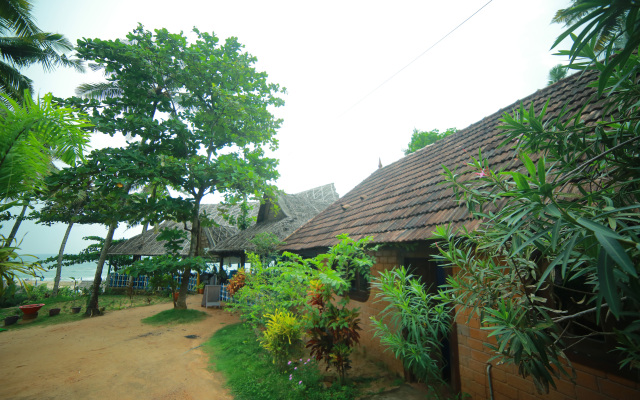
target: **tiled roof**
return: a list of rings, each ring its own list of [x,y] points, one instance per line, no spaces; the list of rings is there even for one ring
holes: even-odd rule
[[[538,112],[549,99],[547,114],[550,118],[557,116],[562,107],[568,104],[571,110],[578,110],[594,93],[594,89],[586,86],[595,79],[593,74],[582,75],[578,73],[564,79],[506,107],[476,123],[376,171],[343,197],[288,237],[282,249],[293,251],[331,246],[337,243],[336,236],[345,232],[355,239],[373,235],[374,243],[408,242],[430,238],[436,226],[450,223],[455,227],[465,226],[471,230],[479,226],[479,221],[471,219],[465,205],[457,203],[450,188],[443,184],[443,164],[452,170],[457,168],[462,180],[474,176],[467,163],[482,150],[483,157],[489,160],[491,171],[520,167],[510,146],[497,147],[505,140],[498,127],[500,118],[506,113],[511,113],[522,104],[527,110],[532,102]],[[584,110],[583,119],[593,121],[601,116],[601,106],[589,106]]]

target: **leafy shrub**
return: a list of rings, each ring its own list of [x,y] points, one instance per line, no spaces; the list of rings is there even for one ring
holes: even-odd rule
[[[311,353],[318,361],[323,360],[328,368],[335,367],[342,383],[344,382],[346,371],[351,368],[350,356],[355,345],[359,343],[360,318],[359,320],[359,308],[347,309],[350,299],[348,295],[352,282],[357,274],[368,281],[370,274],[370,269],[376,260],[367,252],[378,248],[368,245],[372,238],[368,237],[355,241],[345,234],[337,236],[340,242],[330,249],[328,253],[317,256],[312,262],[316,271],[316,278],[311,282],[308,294],[308,306],[306,318],[309,338],[306,347],[311,349]],[[342,298],[334,304],[334,295]]]
[[[268,322],[262,336],[259,340],[261,344],[273,357],[273,361],[280,369],[284,369],[288,359],[297,356],[301,353],[302,345],[302,326],[299,320],[291,313],[287,311],[277,310],[272,314],[267,314]]]
[[[300,317],[305,304],[306,292],[313,269],[299,257],[290,253],[280,264],[270,267],[261,263],[257,254],[249,253],[247,258],[251,265],[251,272],[245,275],[245,285],[234,296],[235,302],[228,307],[240,313],[241,317],[257,330],[264,328],[268,321],[266,315],[274,313],[278,310],[286,310]]]
[[[241,289],[245,286],[245,282],[246,276],[244,269],[238,269],[237,273],[233,277],[229,282],[227,286],[227,290],[230,295],[233,296]]]
[[[442,383],[441,369],[444,362],[442,355],[442,340],[447,337],[452,323],[451,312],[451,307],[440,301],[438,296],[427,293],[419,278],[412,275],[405,267],[401,267],[383,271],[371,284],[380,291],[375,295],[378,302],[383,301],[388,304],[378,316],[371,316],[375,331],[374,337],[379,337],[383,346],[394,353],[397,358],[401,360],[406,368],[411,371],[420,379],[430,383],[434,381]]]
[[[330,367],[334,366],[343,382],[347,371],[351,366],[350,356],[354,347],[359,341],[360,336],[358,332],[360,328],[359,309],[350,310],[346,306],[349,301],[348,297],[341,299],[337,306],[332,303],[333,297],[332,290],[318,281],[313,281],[309,296],[309,303],[312,307],[308,316],[308,334],[310,338],[307,343],[306,347],[310,348],[312,357],[325,362],[327,371]]]

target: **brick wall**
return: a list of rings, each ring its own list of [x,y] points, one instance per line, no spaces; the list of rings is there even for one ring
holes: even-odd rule
[[[549,394],[543,395],[538,394],[532,380],[522,378],[517,372],[517,368],[512,365],[498,365],[493,361],[490,373],[493,390],[494,400],[505,399],[528,400],[538,399],[559,400],[573,399],[588,400],[603,400],[640,399],[640,383],[619,377],[613,374],[573,362],[576,372],[575,384],[568,379],[556,380],[556,389],[551,388]],[[487,362],[491,355],[484,345],[485,342],[495,343],[495,339],[487,337],[487,332],[480,329],[478,317],[474,316],[468,323],[468,314],[458,315],[458,348],[461,391],[470,394],[472,399],[490,399],[487,369]]]
[[[556,381],[556,389],[551,388],[550,393],[545,395],[538,394],[532,380],[522,378],[517,372],[517,368],[512,365],[497,365],[494,360],[490,371],[494,400],[504,399],[527,400],[539,399],[558,400],[576,399],[585,400],[605,400],[640,399],[640,382],[635,382],[604,371],[599,370],[573,362],[576,372],[575,383],[565,379]],[[460,390],[471,395],[471,399],[490,399],[487,369],[487,362],[491,355],[483,343],[490,342],[496,343],[494,339],[488,337],[486,331],[481,330],[478,318],[474,317],[468,322],[468,314],[462,314],[457,317],[458,367]],[[361,328],[361,350],[369,356],[386,363],[390,370],[402,376],[404,370],[401,361],[396,359],[392,353],[384,349],[378,338],[374,338],[370,316],[379,314],[386,305],[375,301],[376,290],[372,288],[369,299],[365,302],[350,301],[349,307],[360,307]],[[378,276],[379,272],[402,265],[405,257],[424,257],[429,252],[427,247],[412,251],[404,251],[400,249],[387,249],[373,253],[377,260],[371,271],[372,278]]]
[[[374,338],[373,327],[369,317],[376,316],[383,310],[386,305],[381,302],[375,302],[375,296],[378,291],[372,288],[369,298],[366,302],[361,302],[352,300],[349,305],[350,308],[359,307],[361,323],[360,342],[361,350],[370,357],[374,358],[383,362],[388,366],[391,371],[403,376],[403,369],[402,362],[396,359],[394,355],[389,351],[384,351],[385,347],[381,346],[379,338]],[[388,269],[398,266],[401,262],[397,251],[391,250],[383,250],[373,253],[376,258],[376,263],[371,270],[371,278],[378,276],[379,272]]]

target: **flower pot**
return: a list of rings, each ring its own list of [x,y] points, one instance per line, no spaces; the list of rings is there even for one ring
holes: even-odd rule
[[[71,310],[73,314],[76,314],[80,312],[81,308],[82,307],[72,307]]]
[[[9,316],[4,319],[4,326],[7,326],[12,325],[16,323],[20,317],[17,315],[13,315],[15,316]]]
[[[61,310],[60,308],[53,308],[49,310],[49,317],[59,315]]]
[[[204,289],[203,288],[199,288],[198,290],[197,288],[198,294],[202,294],[204,293]]]
[[[30,304],[28,305],[24,305],[19,307],[19,308],[23,313],[23,320],[27,320],[34,319],[38,316],[38,311],[42,306],[43,308],[44,304]]]

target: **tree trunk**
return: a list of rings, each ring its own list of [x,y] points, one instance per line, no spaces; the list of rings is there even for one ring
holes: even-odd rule
[[[66,230],[64,237],[60,246],[57,261],[56,271],[56,275],[54,281],[53,294],[52,292],[53,297],[57,296],[59,288],[59,284],[61,276],[62,259],[68,238],[74,222],[70,222]]]
[[[23,207],[21,212],[20,214],[17,218],[10,233],[5,242],[5,247],[11,247],[12,243],[16,236],[19,227],[24,218],[24,216],[28,207],[29,203],[27,202]]]
[[[115,222],[110,225],[100,256],[96,270],[90,298],[87,304],[85,315],[88,316],[101,315],[98,305],[98,299],[101,281],[102,270],[107,257],[107,253],[112,241],[113,236],[118,223]]]
[[[200,198],[196,198],[195,206],[195,215],[192,220],[191,229],[191,233],[190,248],[188,257],[194,257],[198,255],[198,252],[200,240],[200,225],[199,214]],[[188,290],[188,286],[191,270],[188,266],[182,273],[182,281],[181,283],[177,302],[175,304],[175,308],[180,309],[187,309],[186,300]]]

